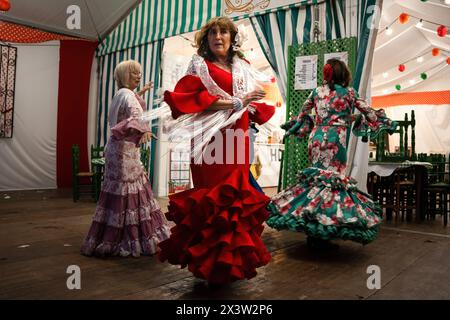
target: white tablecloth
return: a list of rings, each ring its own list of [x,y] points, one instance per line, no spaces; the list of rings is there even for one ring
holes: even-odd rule
[[[369,162],[368,169],[368,173],[373,172],[377,174],[379,176],[389,176],[398,168],[402,168],[409,167],[415,165],[420,165],[424,166],[428,168],[432,168],[432,164],[428,162],[409,161],[407,160],[408,161],[394,163],[396,162],[372,162],[374,163]]]

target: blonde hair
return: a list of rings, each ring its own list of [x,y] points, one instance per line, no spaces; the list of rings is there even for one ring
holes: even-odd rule
[[[215,17],[211,19],[204,25],[201,28],[195,35],[195,42],[194,47],[198,48],[197,50],[197,54],[202,57],[210,61],[215,61],[216,59],[215,55],[210,50],[207,37],[210,29],[217,26],[222,29],[228,30],[231,36],[230,39],[231,45],[228,54],[228,58],[229,62],[232,62],[232,59],[236,53],[241,59],[243,56],[241,52],[233,51],[232,47],[235,41],[235,38],[238,32],[238,28],[233,22],[232,20],[227,17]]]
[[[114,74],[114,78],[116,82],[119,89],[124,88],[129,88],[130,73],[134,72],[138,72],[141,73],[142,71],[141,65],[137,61],[133,60],[127,60],[121,62],[115,67]]]

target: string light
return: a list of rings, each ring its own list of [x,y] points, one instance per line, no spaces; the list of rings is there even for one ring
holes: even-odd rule
[[[423,56],[419,57],[418,56],[417,61],[418,63],[422,63],[424,60]]]
[[[382,74],[384,78],[387,78],[389,75],[389,73],[387,72],[385,72]]]
[[[438,36],[442,37],[446,35],[447,33],[447,26],[422,18],[420,18],[416,16],[404,13],[403,13],[399,16],[398,16],[389,24],[383,29],[380,28],[380,33],[386,32],[388,35],[392,34],[392,28],[391,30],[392,25],[398,21],[401,24],[405,24],[409,18],[410,17],[415,19],[419,22],[415,25],[420,28],[423,27],[423,23],[424,21],[430,24],[432,24],[438,26],[437,32]]]
[[[415,84],[415,80],[414,79],[410,79],[412,80],[409,80],[410,85],[414,85]]]

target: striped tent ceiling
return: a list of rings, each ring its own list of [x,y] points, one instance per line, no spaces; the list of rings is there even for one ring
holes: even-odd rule
[[[319,0],[308,0],[296,1],[288,0],[284,1],[278,0],[274,1],[228,0],[143,0],[133,11],[99,46],[98,55],[104,55],[109,53],[127,49],[149,43],[172,36],[189,32],[200,29],[203,24],[211,18],[227,14],[235,20],[245,18],[254,15],[259,15],[278,10],[282,8],[286,9],[303,5],[319,3],[324,2]],[[253,8],[253,11],[233,11],[229,8],[239,9],[241,7]],[[264,2],[267,6],[262,6]]]

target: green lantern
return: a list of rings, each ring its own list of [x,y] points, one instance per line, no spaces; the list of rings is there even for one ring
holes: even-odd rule
[[[395,86],[396,90],[399,90],[397,91],[401,90],[401,86],[402,85],[398,84]]]
[[[427,78],[427,74],[424,72],[420,74],[420,76],[422,80],[426,80]]]

